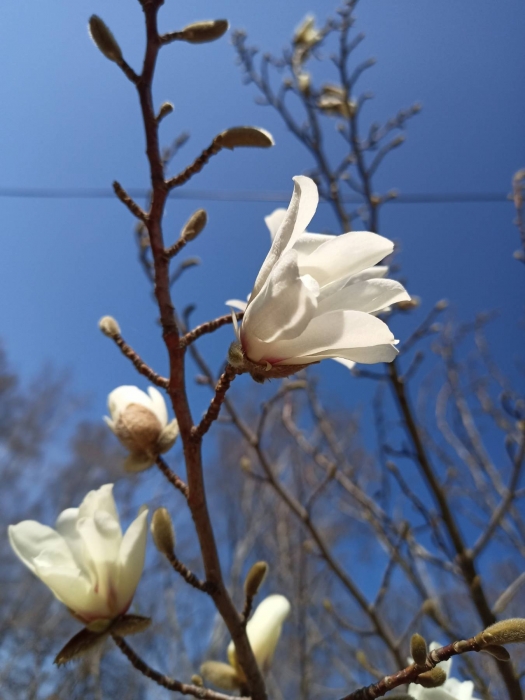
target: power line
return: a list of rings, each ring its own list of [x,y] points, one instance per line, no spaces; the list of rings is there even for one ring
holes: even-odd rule
[[[291,197],[289,192],[277,191],[206,190],[174,190],[169,194],[172,199],[208,201],[287,203]],[[13,188],[5,187],[0,189],[0,198],[33,199],[116,199],[113,190],[108,188]],[[401,193],[389,202],[403,204],[462,203],[509,202],[509,194],[503,192],[450,192],[446,193]],[[127,190],[131,197],[138,199],[145,199],[148,195],[148,190],[143,188],[132,188]],[[363,204],[363,199],[356,195],[347,195],[342,197],[344,202],[359,204]]]

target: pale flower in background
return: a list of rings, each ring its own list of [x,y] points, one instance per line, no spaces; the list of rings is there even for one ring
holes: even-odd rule
[[[315,17],[312,15],[307,15],[296,29],[293,38],[293,44],[305,47],[309,47],[313,46],[321,40],[323,35],[315,26]]]
[[[102,621],[109,622],[127,611],[131,603],[143,569],[147,536],[147,508],[142,510],[123,536],[112,490],[114,485],[108,484],[87,494],[79,508],[68,508],[60,514],[55,524],[55,529],[31,520],[21,522],[8,528],[9,541],[14,551],[21,560],[79,620],[88,625]]]
[[[474,686],[473,681],[466,681],[462,682],[454,678],[449,676],[453,659],[448,660],[440,663],[436,666],[441,669],[447,674],[447,679],[442,686],[435,688],[424,688],[417,684],[409,684],[408,694],[416,700],[479,700],[473,696]],[[430,652],[442,646],[436,642],[432,642],[429,647]]]
[[[285,376],[298,370],[299,366],[314,363],[327,358],[336,359],[349,366],[356,362],[367,364],[392,361],[397,355],[396,340],[386,324],[374,315],[397,302],[410,300],[409,295],[398,281],[383,278],[389,268],[375,265],[393,252],[394,245],[390,240],[368,231],[353,231],[337,236],[305,232],[319,204],[316,184],[308,177],[296,176],[293,198],[287,210],[278,209],[265,219],[272,236],[272,245],[258,275],[248,302],[229,300],[227,304],[245,312],[240,328],[236,330],[243,357],[258,366],[256,370],[262,377]]]
[[[246,632],[257,663],[263,673],[268,673],[282,631],[282,627],[291,610],[290,604],[286,597],[279,595],[271,595],[263,600],[256,609],[252,617],[247,623]],[[246,681],[242,669],[238,663],[234,644],[231,641],[227,652],[230,665],[219,662],[211,661],[204,663],[200,669],[203,677],[219,687],[229,691],[238,688]]]
[[[120,386],[109,394],[108,401],[108,406],[111,418],[105,417],[105,421],[123,445],[130,453],[124,464],[126,471],[137,472],[148,468],[153,465],[158,455],[167,452],[174,444],[178,435],[178,425],[176,419],[168,423],[168,414],[165,401],[161,393],[155,387],[149,387],[147,394],[134,386]]]

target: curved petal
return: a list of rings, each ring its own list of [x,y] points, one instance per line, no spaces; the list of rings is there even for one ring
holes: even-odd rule
[[[354,311],[338,310],[323,315],[314,317],[306,329],[299,337],[292,340],[266,344],[266,351],[261,357],[259,361],[267,361],[273,364],[294,364],[296,359],[304,356],[309,356],[329,351],[332,356],[341,356],[336,350],[348,348],[362,348],[370,346],[390,344],[394,342],[394,337],[386,324],[378,318],[362,312]]]
[[[159,420],[163,428],[167,425],[168,421],[168,415],[166,403],[164,397],[159,390],[154,387],[148,387],[148,393],[150,397],[153,411]]]
[[[105,599],[96,594],[89,581],[78,571],[51,566],[43,566],[38,569],[37,574],[42,581],[50,588],[56,598],[87,621],[110,616],[110,612]]]
[[[349,362],[353,364],[357,363],[366,364],[373,364],[381,362],[391,362],[397,357],[398,351],[393,343],[360,348],[341,348],[332,352],[337,354],[337,358],[330,351],[309,356],[312,362],[327,358],[337,360],[343,363]]]
[[[250,298],[252,302],[262,289],[271,271],[282,254],[295,243],[296,239],[303,233],[313,217],[317,207],[319,197],[316,184],[310,178],[303,176],[295,176],[294,181],[294,190],[290,204],[272,243],[270,250],[258,274]]]
[[[278,208],[269,215],[264,218],[265,223],[270,232],[271,240],[273,241],[286,215],[287,210],[283,208]]]
[[[90,491],[83,500],[78,510],[78,518],[84,518],[93,516],[96,511],[103,511],[110,515],[119,524],[119,518],[118,513],[112,492],[113,490],[113,484],[105,484],[98,489]]]
[[[343,288],[358,282],[374,279],[384,278],[389,271],[389,267],[387,266],[376,265],[365,269],[358,273],[345,277],[339,279],[322,287],[319,299],[320,301],[343,289]]]
[[[324,243],[328,242],[335,239],[334,235],[310,233],[306,232],[298,237],[293,246],[293,249],[299,253],[299,263],[300,267],[304,259],[304,258],[312,253]]]
[[[148,510],[144,509],[128,528],[122,540],[118,556],[119,570],[120,570],[117,588],[118,604],[122,609],[130,603],[133,597],[143,571],[147,538],[147,520]]]
[[[79,569],[89,577],[91,578],[94,586],[95,582],[90,566],[86,566],[86,558],[87,554],[84,543],[77,528],[77,523],[79,515],[79,508],[69,508],[62,512],[59,516],[55,524],[55,529],[64,539]]]
[[[370,313],[377,312],[396,302],[411,299],[404,288],[399,282],[389,279],[372,279],[365,281],[361,281],[350,284],[334,294],[324,299],[319,303],[318,314],[341,309],[355,310]]]
[[[259,359],[251,354],[252,340],[261,340],[267,344],[283,339],[295,338],[303,332],[313,317],[317,307],[318,286],[314,279],[307,276],[301,277],[297,263],[297,252],[291,249],[278,261],[262,291],[248,306],[243,319],[241,329],[241,337],[247,356],[255,362]]]
[[[343,277],[348,277],[361,272],[383,259],[393,251],[394,245],[390,240],[376,234],[365,231],[357,231],[343,234],[324,243],[306,258],[301,265],[301,272],[311,274],[319,283],[321,287]]]
[[[58,556],[64,561],[68,560],[72,569],[77,569],[72,555],[65,541],[61,535],[53,529],[35,521],[27,520],[14,525],[10,525],[8,529],[8,535],[10,544],[13,550],[18,557],[32,572],[38,576],[35,561],[44,551],[56,551]]]
[[[356,363],[354,361],[350,360],[340,357],[334,357],[330,359],[332,359],[338,363],[342,365],[348,369],[351,370],[354,368]]]
[[[474,683],[471,681],[466,681],[462,682],[454,678],[449,678],[444,685],[443,689],[448,692],[456,700],[471,700],[474,689]]]
[[[241,311],[245,311],[245,310],[247,306],[248,302],[246,301],[235,299],[230,299],[225,302],[225,306],[226,305],[236,310]]]
[[[409,684],[408,695],[416,700],[454,700],[456,699],[441,687],[428,689],[421,688],[422,686],[415,684]]]
[[[113,390],[108,397],[108,407],[112,419],[116,422],[121,412],[131,403],[136,403],[152,410],[151,399],[147,394],[135,386],[127,385],[123,385]]]

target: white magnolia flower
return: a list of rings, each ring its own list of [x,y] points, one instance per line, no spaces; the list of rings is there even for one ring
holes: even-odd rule
[[[309,47],[313,46],[321,40],[323,35],[315,26],[315,17],[312,15],[307,15],[296,29],[294,33],[293,40],[294,44],[297,45]]]
[[[283,623],[290,613],[291,607],[289,602],[283,595],[271,595],[263,600],[256,609],[252,618],[247,622],[246,633],[256,660],[262,672],[266,673],[270,667],[277,644],[281,635]],[[246,680],[243,672],[237,660],[235,647],[232,641],[227,650],[228,658],[230,665],[219,662],[211,661],[204,663],[201,668],[201,672],[205,678],[214,684],[226,690],[233,690],[241,687]]]
[[[228,304],[245,312],[238,334],[244,357],[267,371],[267,376],[286,376],[286,366],[296,366],[288,374],[297,371],[299,365],[305,365],[329,358],[352,363],[391,362],[397,354],[396,340],[386,324],[374,315],[397,302],[411,299],[400,282],[383,278],[389,268],[375,265],[393,252],[393,243],[384,237],[365,231],[355,231],[336,236],[305,232],[318,206],[318,192],[315,183],[307,177],[297,175],[291,202],[287,210],[277,209],[265,221],[272,235],[272,245],[258,275],[248,303],[231,299]]]
[[[166,452],[173,446],[178,435],[178,425],[175,419],[168,424],[168,414],[166,404],[162,395],[156,388],[150,387],[147,394],[134,386],[120,386],[109,394],[108,401],[108,406],[111,418],[105,417],[106,423],[130,453],[125,463],[126,471],[138,472],[148,468],[154,463],[157,456]]]
[[[436,665],[446,673],[447,679],[441,687],[427,689],[417,684],[409,684],[408,694],[416,700],[478,700],[473,696],[474,686],[473,681],[466,681],[462,682],[453,677],[449,677],[452,663],[452,658]],[[442,646],[436,642],[432,642],[429,647],[430,652]]]
[[[77,618],[88,625],[98,621],[110,621],[126,612],[131,603],[143,569],[147,536],[147,509],[143,509],[123,536],[112,492],[113,484],[108,484],[87,494],[79,508],[70,508],[60,513],[54,528],[29,520],[9,527],[8,531],[11,547],[24,564],[49,587],[55,597],[67,606]]]

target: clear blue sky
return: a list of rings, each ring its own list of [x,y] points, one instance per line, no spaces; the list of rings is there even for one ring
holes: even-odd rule
[[[512,173],[525,165],[525,91],[525,5],[522,0],[439,0],[362,0],[358,8],[358,29],[367,33],[358,57],[376,56],[378,65],[364,76],[362,86],[377,94],[367,111],[371,119],[383,118],[416,101],[423,102],[424,110],[409,126],[407,143],[389,159],[378,184],[405,192],[509,191]],[[116,35],[128,61],[138,69],[143,48],[142,13],[138,2],[87,0],[22,3],[6,0],[0,6],[0,159],[0,187],[108,187],[115,178],[128,188],[148,185],[142,130],[135,92],[116,67],[101,56],[86,35],[87,18],[94,12],[103,17]],[[2,199],[0,334],[16,367],[27,376],[49,361],[71,368],[77,390],[91,393],[93,417],[104,412],[107,393],[118,384],[144,383],[95,326],[100,316],[110,313],[117,318],[127,339],[158,371],[165,373],[166,362],[147,283],[136,261],[132,217],[117,200],[66,200]],[[511,204],[393,205],[383,213],[381,233],[402,243],[401,263],[411,291],[423,298],[423,312],[443,296],[451,300],[463,320],[486,308],[502,312],[491,333],[497,352],[507,364],[518,354],[524,336],[517,323],[523,317],[524,267],[511,258],[518,245]],[[226,126],[255,123],[273,132],[277,145],[272,151],[223,152],[189,185],[193,189],[291,190],[291,177],[312,165],[307,155],[289,136],[274,112],[254,105],[254,89],[243,87],[228,38],[206,46],[173,45],[163,50],[155,91],[156,101],[172,100],[176,112],[164,121],[162,134],[166,142],[185,129],[193,135],[175,163],[182,168]],[[209,212],[209,227],[188,253],[202,257],[203,265],[189,272],[177,287],[176,304],[197,303],[196,322],[225,313],[222,300],[247,294],[269,244],[263,221],[272,204],[172,201],[165,220],[167,240],[173,240],[192,210],[204,205]],[[266,50],[279,51],[307,10],[322,18],[333,8],[327,0],[246,0],[167,2],[161,13],[161,28],[172,31],[193,20],[222,17],[247,30],[252,41]],[[232,336],[229,328],[205,347],[214,366],[218,368]],[[330,362],[320,370],[330,386],[341,385],[345,370]],[[334,225],[327,205],[320,206],[312,231]],[[206,388],[192,388],[195,409],[202,410],[209,397]],[[356,383],[351,391],[354,400],[361,390]]]

